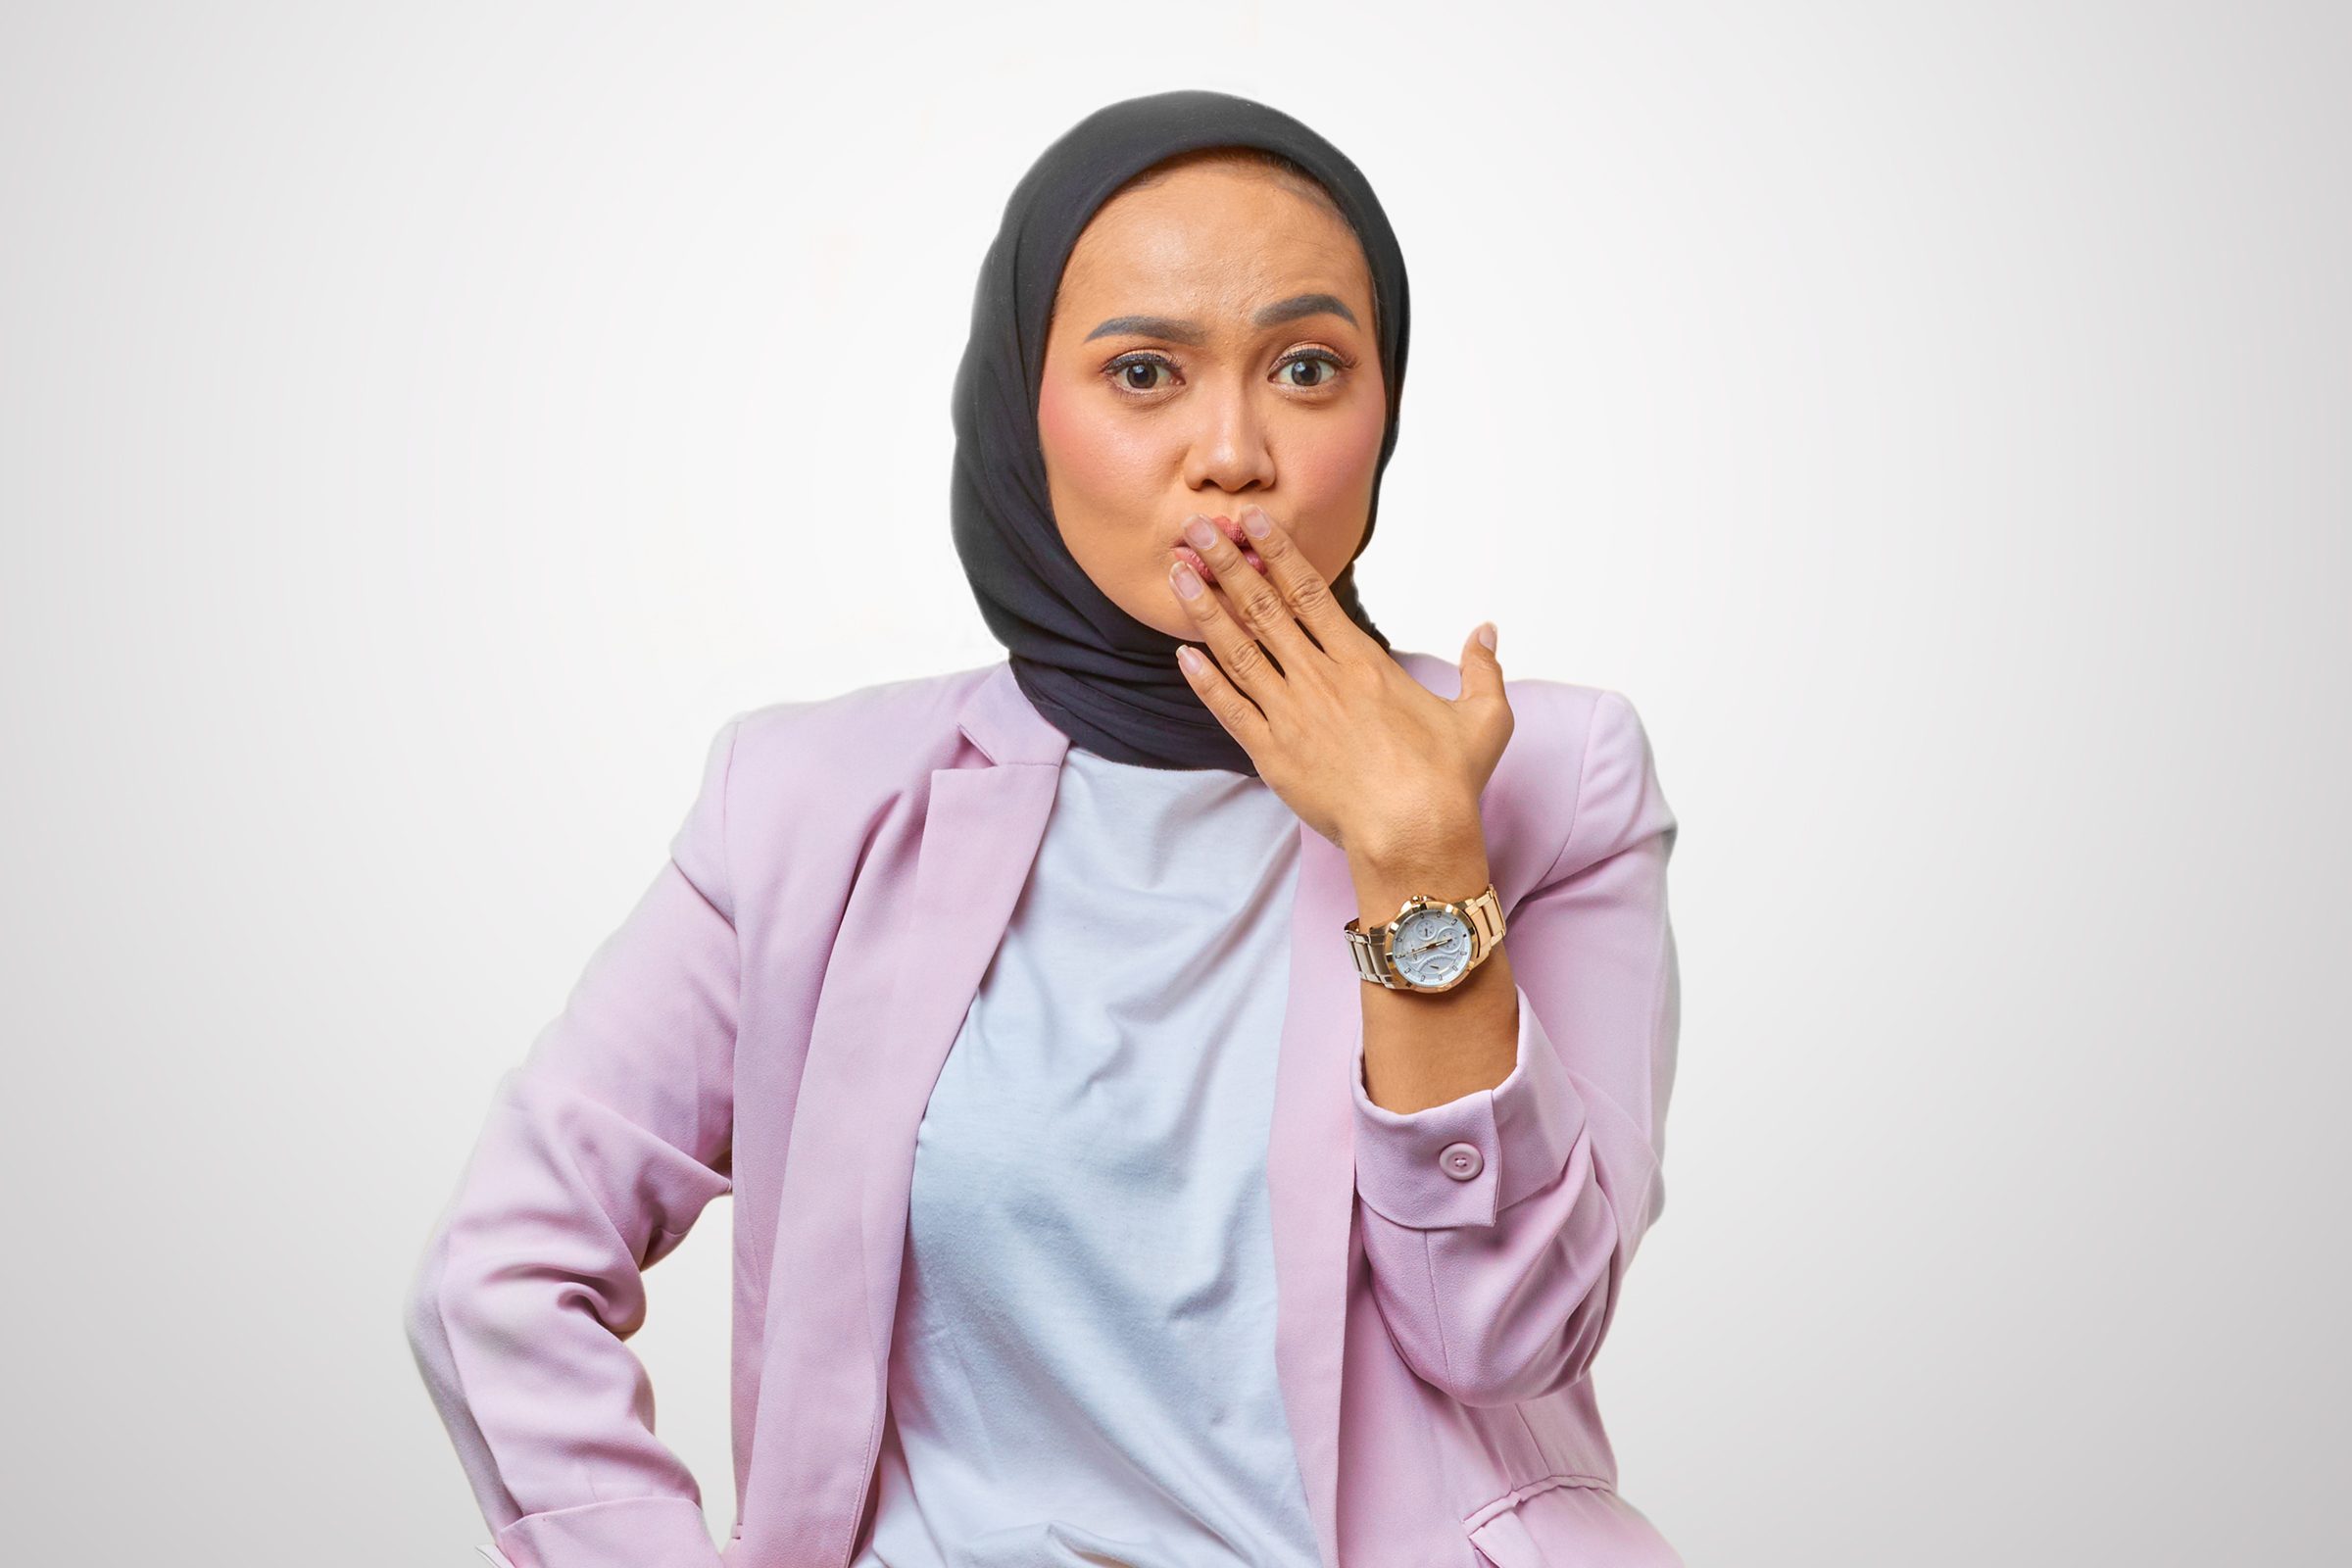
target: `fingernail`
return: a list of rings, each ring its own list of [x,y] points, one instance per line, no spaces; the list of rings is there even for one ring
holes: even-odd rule
[[[1197,547],[1205,547],[1213,544],[1218,532],[1206,518],[1196,514],[1186,521],[1185,530],[1188,540]]]
[[[1481,624],[1477,632],[1477,638],[1491,653],[1496,649],[1497,636],[1496,627],[1491,622]]]
[[[1271,532],[1271,523],[1262,509],[1253,506],[1243,514],[1241,521],[1245,532],[1252,537],[1261,538],[1265,537]]]
[[[1197,674],[1203,666],[1204,662],[1201,655],[1190,645],[1186,644],[1179,647],[1177,658],[1182,667],[1189,673]]]
[[[1180,561],[1172,569],[1172,575],[1177,592],[1187,599],[1197,598],[1202,591],[1203,586],[1200,579],[1188,564]]]

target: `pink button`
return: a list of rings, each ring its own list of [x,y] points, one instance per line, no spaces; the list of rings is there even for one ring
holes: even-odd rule
[[[1483,1154],[1474,1144],[1458,1142],[1446,1147],[1439,1155],[1440,1164],[1446,1174],[1458,1180],[1469,1180],[1478,1176],[1483,1169]]]

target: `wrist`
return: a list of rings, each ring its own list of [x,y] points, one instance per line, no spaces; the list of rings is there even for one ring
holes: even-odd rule
[[[1406,873],[1435,864],[1449,864],[1485,853],[1484,819],[1475,801],[1463,805],[1448,798],[1417,803],[1346,824],[1345,836],[1339,840],[1353,872]]]
[[[1401,905],[1416,893],[1446,900],[1466,899],[1485,889],[1493,877],[1483,834],[1473,824],[1467,830],[1424,831],[1411,840],[1397,839],[1380,847],[1349,851],[1349,868],[1357,899],[1359,918],[1366,928],[1395,919]]]

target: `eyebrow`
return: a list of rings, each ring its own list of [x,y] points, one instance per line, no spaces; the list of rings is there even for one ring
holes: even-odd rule
[[[1088,334],[1084,342],[1107,335],[1127,334],[1147,336],[1197,346],[1204,340],[1205,332],[1198,322],[1151,316],[1129,316],[1108,318]],[[1342,300],[1328,293],[1307,293],[1263,307],[1250,318],[1252,326],[1264,328],[1317,314],[1333,314],[1353,324],[1358,324],[1353,314]]]

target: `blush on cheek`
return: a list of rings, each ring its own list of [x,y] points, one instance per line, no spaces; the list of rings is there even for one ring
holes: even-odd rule
[[[1040,438],[1054,488],[1082,514],[1114,514],[1150,506],[1152,466],[1149,438],[1110,412],[1089,409],[1087,398],[1050,378],[1041,388],[1038,416]],[[1063,515],[1064,534],[1083,524],[1083,515]]]
[[[1059,452],[1071,444],[1069,402],[1054,378],[1048,377],[1041,387],[1038,414],[1041,445],[1059,463]]]
[[[1295,453],[1292,477],[1317,498],[1337,501],[1353,491],[1369,489],[1384,428],[1384,411],[1375,403],[1365,415],[1343,420],[1327,420],[1318,426],[1314,439]]]
[[[1326,422],[1313,442],[1296,451],[1287,467],[1285,486],[1296,489],[1298,515],[1333,520],[1301,542],[1319,564],[1328,560],[1336,569],[1357,543],[1363,512],[1367,508],[1384,429],[1385,410],[1375,403],[1367,417]]]

